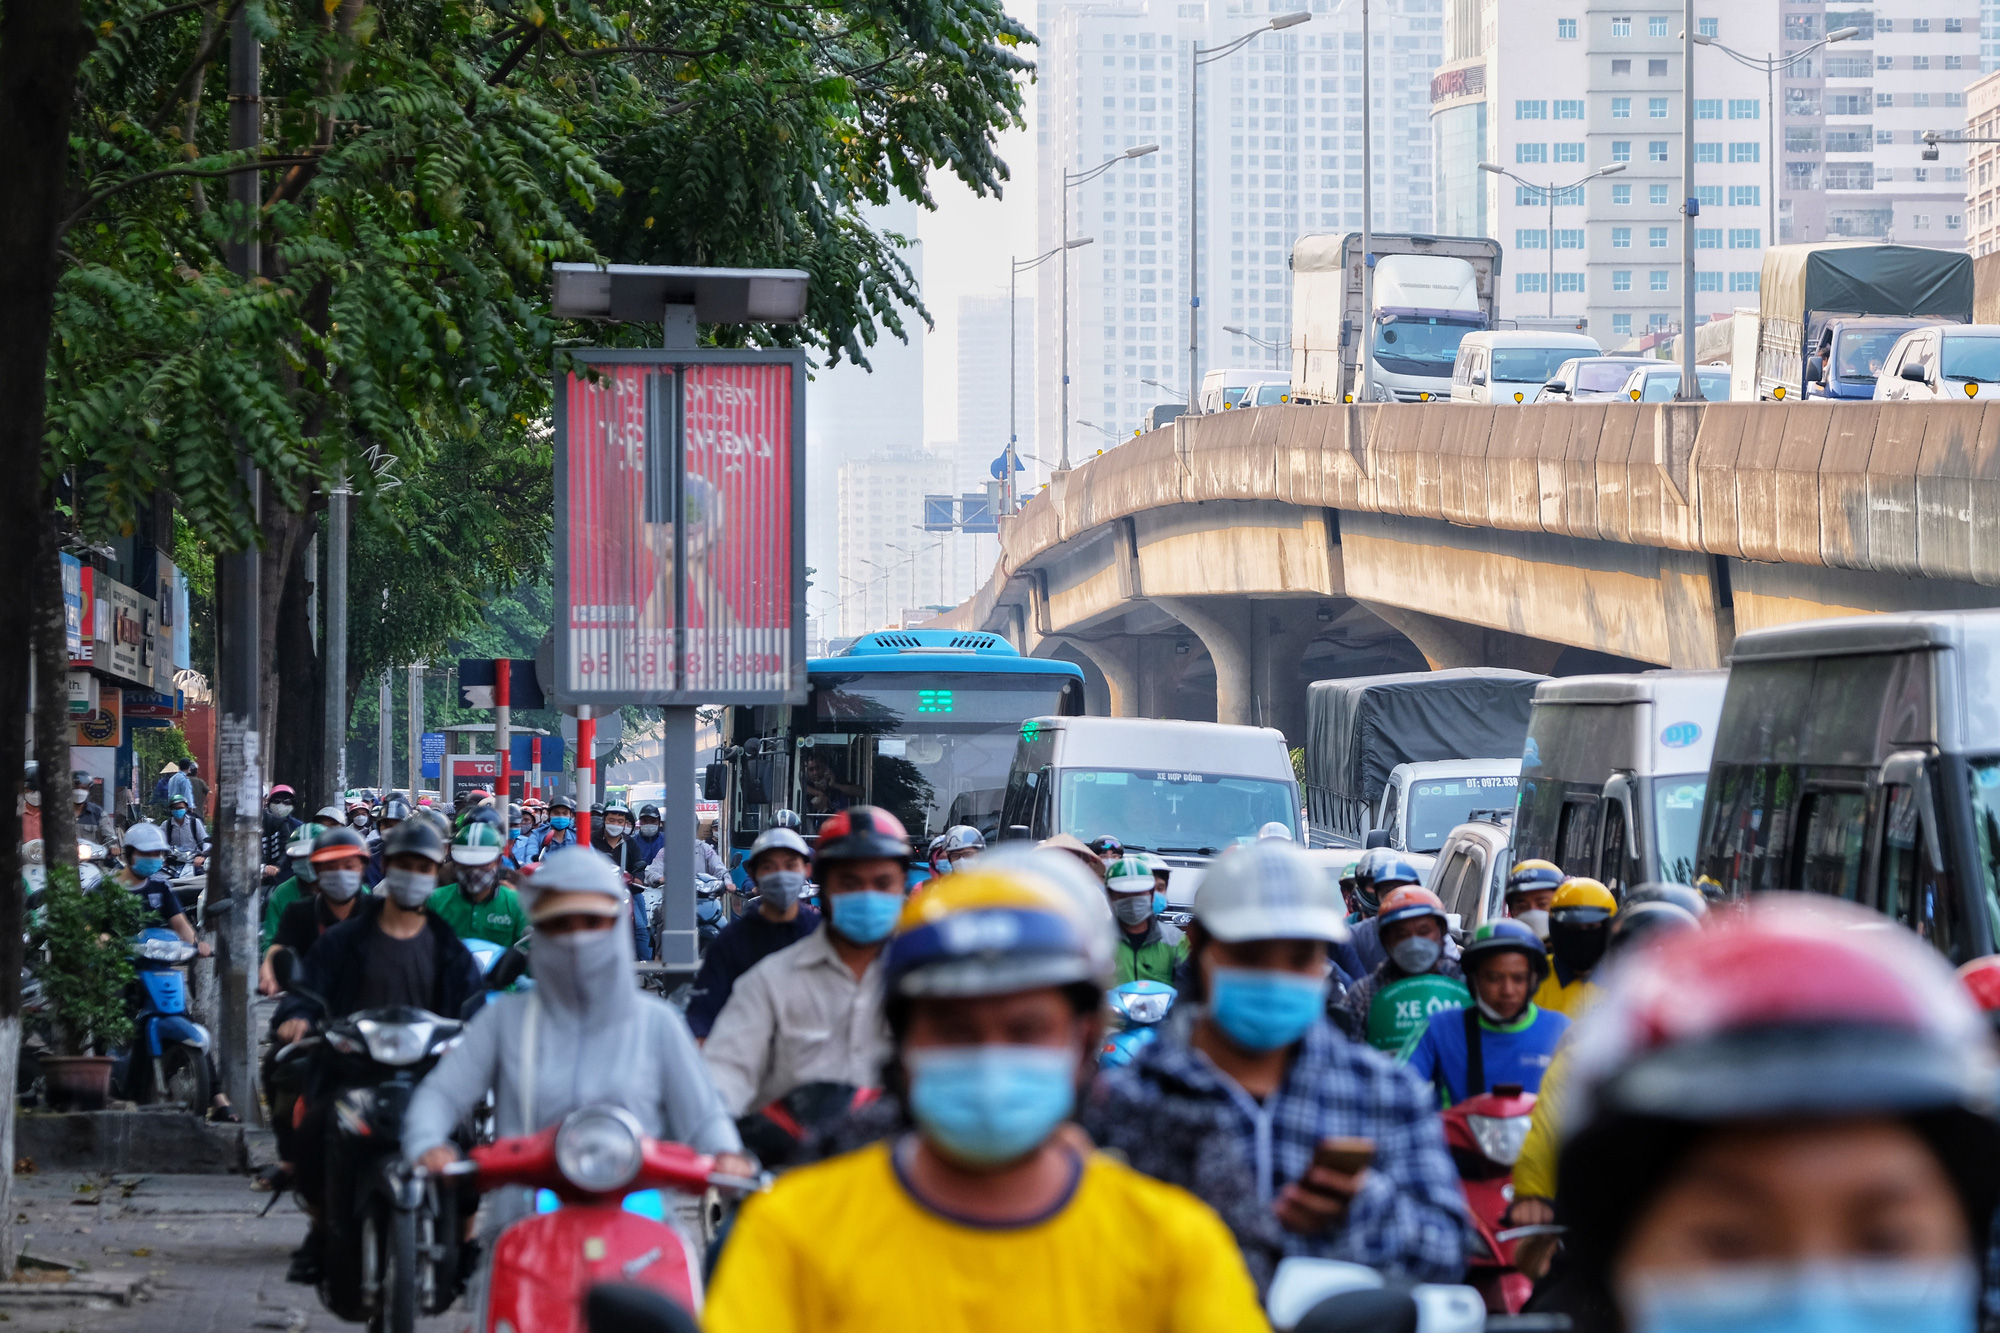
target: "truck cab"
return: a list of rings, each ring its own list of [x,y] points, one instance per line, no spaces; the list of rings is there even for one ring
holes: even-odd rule
[[[1896,344],[1906,333],[1938,324],[1939,320],[1880,317],[1835,318],[1826,324],[1805,367],[1808,398],[1835,401],[1868,401],[1876,398],[1878,388]]]

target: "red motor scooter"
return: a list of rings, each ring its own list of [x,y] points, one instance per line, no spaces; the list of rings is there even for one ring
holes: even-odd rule
[[[1533,1290],[1532,1280],[1514,1268],[1514,1240],[1501,1241],[1502,1220],[1513,1199],[1512,1173],[1526,1139],[1536,1098],[1517,1084],[1498,1084],[1489,1092],[1468,1099],[1442,1112],[1447,1142],[1455,1161],[1479,1245],[1469,1257],[1465,1282],[1480,1292],[1491,1314],[1517,1314]]]
[[[700,1195],[712,1187],[752,1192],[766,1187],[767,1182],[716,1173],[711,1159],[679,1144],[647,1138],[631,1113],[611,1105],[581,1107],[549,1130],[473,1148],[467,1160],[447,1168],[447,1175],[474,1175],[482,1191],[512,1186],[552,1192],[560,1206],[516,1221],[495,1242],[482,1303],[475,1316],[474,1333],[583,1333],[585,1299],[592,1289],[607,1284],[634,1285],[656,1291],[698,1316],[702,1299],[699,1259],[672,1221],[624,1208],[628,1194],[658,1189]]]

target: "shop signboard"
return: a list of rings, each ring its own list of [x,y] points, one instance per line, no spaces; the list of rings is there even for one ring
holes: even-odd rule
[[[72,745],[78,747],[115,747],[119,744],[122,727],[122,692],[118,687],[108,684],[100,684],[96,710],[87,717],[73,719]]]

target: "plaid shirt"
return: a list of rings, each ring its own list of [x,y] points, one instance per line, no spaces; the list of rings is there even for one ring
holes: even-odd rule
[[[1418,1281],[1456,1282],[1463,1273],[1470,1235],[1460,1183],[1446,1144],[1433,1090],[1385,1056],[1344,1038],[1327,1022],[1310,1028],[1277,1091],[1260,1105],[1174,1032],[1143,1049],[1136,1066],[1104,1076],[1113,1095],[1129,1098],[1166,1079],[1188,1096],[1214,1102],[1223,1126],[1238,1137],[1244,1160],[1251,1164],[1259,1200],[1267,1209],[1283,1186],[1304,1176],[1318,1142],[1330,1136],[1361,1136],[1376,1142],[1375,1160],[1342,1225],[1318,1237],[1283,1233],[1284,1255],[1349,1260]],[[1136,1077],[1142,1065],[1152,1078]]]

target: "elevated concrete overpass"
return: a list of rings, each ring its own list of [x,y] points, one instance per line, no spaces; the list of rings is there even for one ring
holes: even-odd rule
[[[939,623],[1003,633],[1023,651],[1083,664],[1098,709],[1115,714],[1262,722],[1302,737],[1308,681],[1384,670],[1483,665],[1554,671],[1720,666],[1740,629],[1863,611],[2000,605],[2000,405],[1973,404],[1419,405],[1275,407],[1180,419],[1078,466],[1001,525],[1001,558],[984,588]]]

